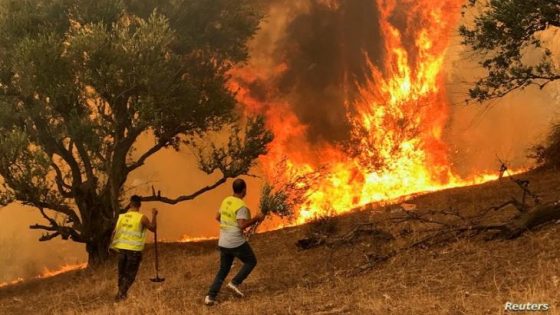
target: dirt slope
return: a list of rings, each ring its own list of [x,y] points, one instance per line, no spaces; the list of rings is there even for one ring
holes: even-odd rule
[[[560,288],[560,224],[550,224],[512,241],[486,241],[482,237],[468,240],[462,239],[444,245],[406,251],[363,272],[359,267],[365,264],[365,254],[386,251],[399,243],[365,237],[349,244],[332,248],[320,247],[305,251],[298,250],[294,244],[308,233],[309,227],[303,226],[257,235],[251,241],[259,261],[256,269],[243,286],[248,296],[239,300],[224,289],[219,297],[219,305],[210,308],[203,305],[202,300],[218,266],[218,255],[215,249],[216,241],[182,244],[162,244],[162,273],[166,280],[163,284],[152,284],[148,279],[153,276],[153,250],[148,248],[136,283],[131,289],[129,301],[114,305],[116,274],[115,265],[109,265],[95,272],[88,270],[73,272],[51,278],[0,289],[0,314],[346,314],[504,314],[504,303],[508,301],[519,303],[549,303],[552,309],[546,314],[560,314],[560,298],[557,293]],[[519,194],[518,189],[508,179],[479,186],[448,190],[418,197],[411,201],[418,206],[419,211],[452,207],[472,211],[495,205]],[[394,207],[367,209],[334,220],[339,234],[349,230],[356,224],[371,221],[396,233],[405,226],[388,226],[383,220]],[[538,193],[544,201],[560,200],[560,172],[548,170],[521,175],[531,181],[531,189]]]

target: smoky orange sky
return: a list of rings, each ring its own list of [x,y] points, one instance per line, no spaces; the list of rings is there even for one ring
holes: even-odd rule
[[[465,105],[468,87],[481,73],[476,61],[468,50],[460,45],[460,38],[456,33],[446,54],[445,69],[446,81],[451,114],[446,132],[446,140],[449,146],[455,170],[460,174],[469,174],[482,170],[491,170],[497,167],[496,155],[509,162],[514,167],[528,166],[527,149],[543,139],[552,121],[557,118],[560,101],[559,84],[554,84],[541,91],[533,88],[514,93],[492,103],[490,107],[474,103]],[[65,263],[74,263],[86,260],[83,245],[57,240],[46,242],[37,242],[41,232],[28,230],[28,225],[44,220],[32,209],[14,205],[0,209],[0,282],[20,277],[28,277],[40,273],[44,267],[54,268]],[[311,28],[298,41],[307,40],[322,34],[313,34],[313,27],[320,27],[329,21],[329,14],[321,10],[317,24],[305,24],[300,17],[313,18],[313,6],[326,1],[301,0],[283,1],[270,1],[268,12],[260,30],[251,44],[251,63],[264,70],[275,71],[277,52],[282,44],[289,46],[293,39],[288,36],[298,33],[297,27]],[[188,149],[178,153],[172,150],[164,150],[148,160],[145,166],[133,173],[127,184],[127,193],[150,194],[152,185],[166,195],[171,197],[195,191],[214,182],[220,174],[209,176],[198,170],[195,159]],[[142,211],[147,214],[153,205],[160,209],[159,232],[161,240],[172,241],[178,240],[185,236],[217,236],[218,227],[214,220],[215,212],[222,198],[230,193],[230,182],[194,200],[173,206],[146,202]],[[343,138],[344,126],[331,123],[337,120],[336,111],[321,116],[321,121],[312,126],[318,130],[314,136],[318,138],[324,137]],[[249,185],[247,200],[249,206],[254,211],[257,207],[262,180],[254,177],[245,177]],[[354,29],[363,26],[357,23],[345,30],[350,37],[371,36],[375,33]],[[328,89],[318,89],[311,99],[318,102],[325,99],[324,92],[332,99],[336,99],[338,94]],[[137,152],[142,152],[154,142],[149,136],[143,136],[137,144]],[[300,110],[302,117],[310,117],[314,105],[313,101]],[[543,35],[548,41],[560,43],[559,36],[555,31]],[[340,56],[326,54],[321,61],[336,63]],[[253,170],[253,174],[259,175],[258,167]],[[294,102],[304,102],[295,97]],[[311,63],[309,67],[321,66]],[[376,48],[372,46],[370,51],[374,52]]]
[[[455,35],[447,53],[445,67],[447,74],[447,90],[451,112],[446,138],[449,146],[455,169],[459,174],[468,174],[480,170],[496,168],[497,157],[507,162],[511,167],[519,168],[531,165],[527,157],[532,146],[539,144],[545,139],[552,124],[560,119],[560,82],[554,82],[548,87],[542,90],[534,86],[521,91],[516,91],[502,98],[481,104],[474,102],[466,103],[468,88],[483,74],[475,56],[468,49],[460,44],[461,38]],[[560,67],[560,32],[556,29],[545,31],[540,36],[546,46],[552,48],[556,67]],[[529,53],[527,58],[534,58],[541,55]]]

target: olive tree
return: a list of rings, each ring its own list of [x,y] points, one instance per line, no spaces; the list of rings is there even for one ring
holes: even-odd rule
[[[470,0],[465,8],[476,12],[473,23],[461,26],[459,31],[463,39],[463,44],[470,48],[481,57],[480,63],[486,71],[486,75],[476,82],[470,90],[470,98],[481,101],[502,97],[511,92],[533,85],[543,89],[552,82],[560,79],[560,70],[555,65],[551,48],[551,43],[544,43],[541,36],[544,31],[560,28],[560,0]],[[529,54],[534,55],[529,58]]]
[[[30,227],[46,231],[41,240],[60,237],[85,244],[91,265],[106,260],[111,232],[117,217],[124,207],[123,193],[127,178],[155,154],[166,148],[181,150],[214,131],[231,130],[230,141],[223,145],[198,146],[200,168],[207,173],[221,172],[221,178],[214,184],[178,197],[164,196],[160,193],[142,197],[147,201],[174,203],[189,200],[224,183],[228,179],[247,173],[259,155],[264,154],[273,135],[265,129],[263,119],[259,117],[245,119],[245,126],[241,126],[235,112],[235,95],[227,88],[228,72],[232,67],[248,58],[246,43],[256,31],[261,17],[246,0],[121,1],[111,0],[0,0],[0,148],[1,204],[16,202],[37,208],[47,224],[37,224]],[[155,144],[145,152],[134,152],[135,142],[146,133],[155,136]]]

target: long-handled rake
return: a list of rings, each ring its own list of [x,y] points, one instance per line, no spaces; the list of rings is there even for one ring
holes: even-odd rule
[[[160,277],[159,274],[159,262],[158,247],[157,228],[156,229],[154,232],[154,236],[155,252],[155,266],[156,276],[155,278],[151,278],[150,281],[159,283],[165,281],[165,278]]]

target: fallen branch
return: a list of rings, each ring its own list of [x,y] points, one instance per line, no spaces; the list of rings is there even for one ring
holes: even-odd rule
[[[544,224],[560,219],[560,202],[558,201],[548,204],[539,204],[530,211],[522,213],[507,224],[505,230],[501,236],[507,239],[513,239],[518,237],[528,230],[536,228]]]

